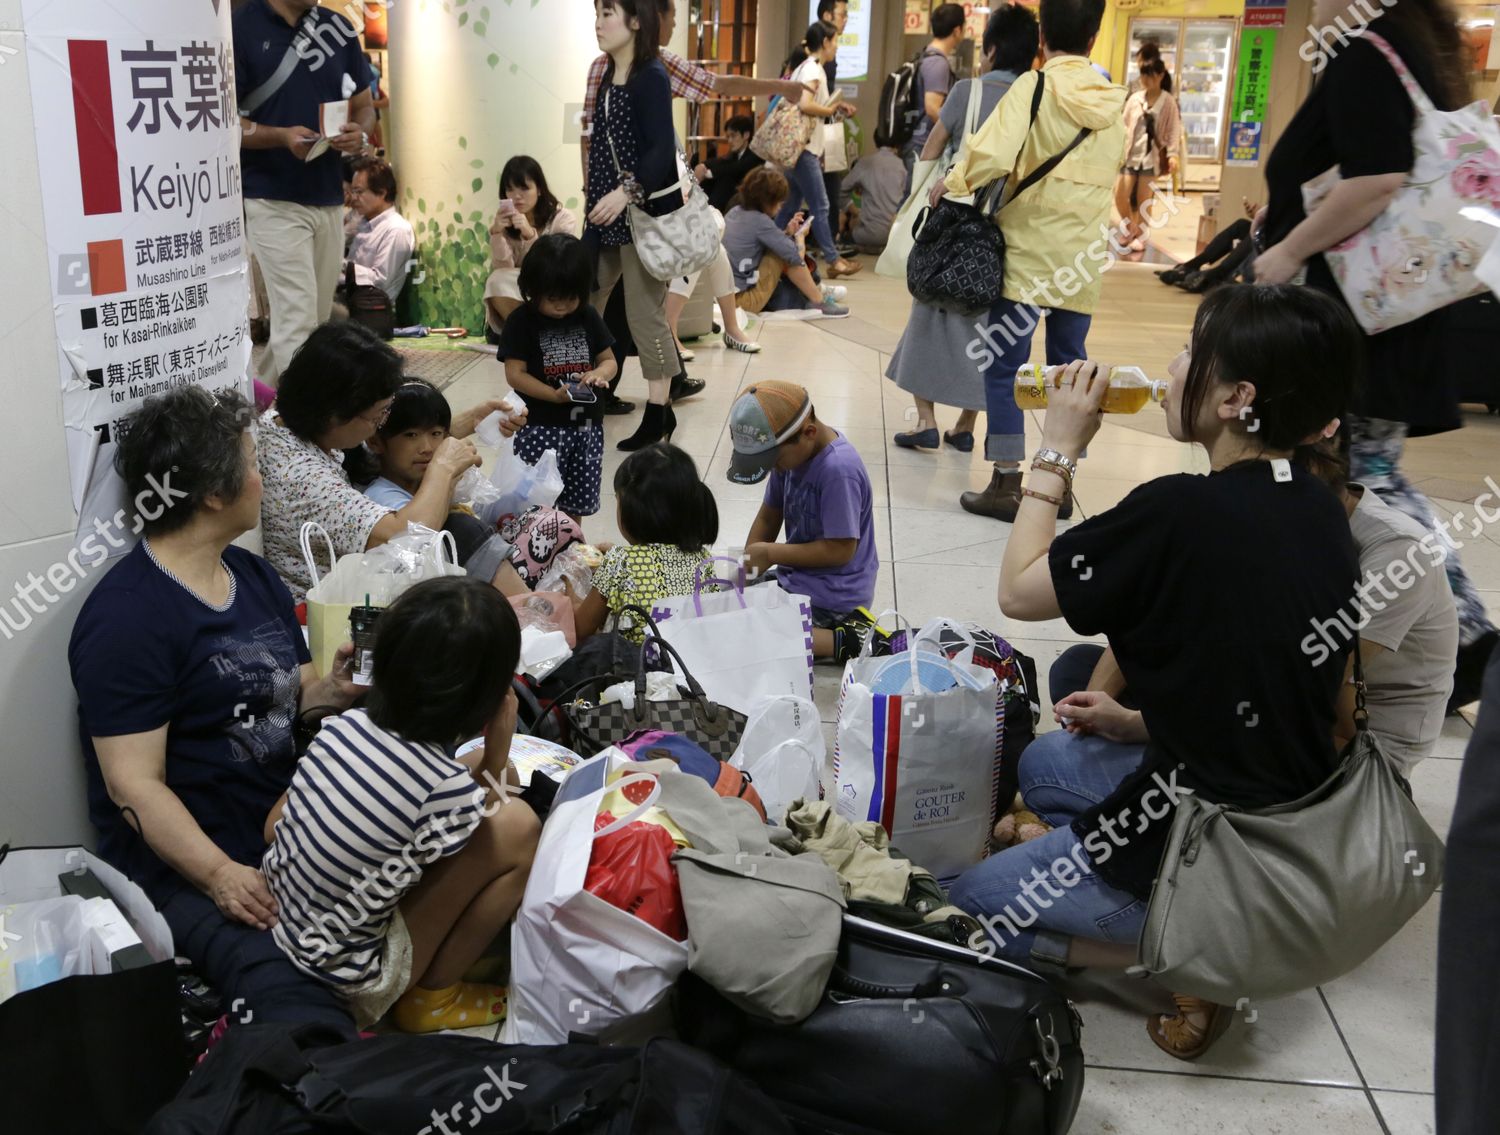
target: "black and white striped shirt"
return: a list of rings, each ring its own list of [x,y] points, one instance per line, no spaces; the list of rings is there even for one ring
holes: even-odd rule
[[[426,866],[462,849],[481,819],[486,792],[469,771],[440,745],[410,742],[375,725],[361,708],[328,720],[298,763],[284,810],[261,866],[280,911],[274,939],[295,965],[311,975],[349,990],[378,977],[385,935],[401,897],[419,882]]]

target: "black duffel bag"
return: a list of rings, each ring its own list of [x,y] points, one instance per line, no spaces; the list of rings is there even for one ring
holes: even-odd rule
[[[913,224],[914,244],[907,259],[907,281],[910,294],[920,302],[968,315],[990,308],[1002,298],[1006,245],[995,217],[1004,188],[1003,180],[976,193],[974,205],[943,198],[935,208],[923,207]],[[1059,153],[1044,161],[1020,182],[1007,205],[1050,172],[1091,133],[1085,128]],[[1045,85],[1045,72],[1035,71],[1036,81],[1031,103],[1029,131],[1037,117]]]
[[[574,1044],[544,1047],[498,1045],[481,1037],[389,1035],[343,1043],[316,1026],[248,1025],[232,1027],[212,1049],[174,1102],[155,1115],[143,1135],[262,1135],[418,1135],[422,1132],[597,1135],[793,1135],[793,1129],[758,1089],[702,1052],[668,1039],[653,1040],[641,1048]]]
[[[1080,1019],[1070,1002],[1029,969],[846,915],[839,954],[822,1002],[806,1020],[786,1027],[746,1015],[693,975],[685,975],[675,992],[679,1034],[755,1081],[804,1135],[928,1135],[938,1129],[973,1135],[1063,1135],[1070,1127],[1082,1093],[1084,1072]]]

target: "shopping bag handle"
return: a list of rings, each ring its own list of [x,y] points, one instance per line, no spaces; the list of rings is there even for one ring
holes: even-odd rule
[[[638,820],[657,804],[663,791],[658,778],[648,773],[629,773],[607,787],[617,790],[623,790],[626,786],[637,783],[648,783],[652,786],[644,801],[629,812],[594,832],[593,841],[619,830]]]
[[[328,533],[321,525],[314,521],[307,521],[302,524],[299,535],[299,541],[310,575],[312,587],[317,587],[320,582],[316,561],[311,545],[312,537],[316,535],[321,537],[327,548],[330,559],[330,573],[337,564],[337,553]]]
[[[708,584],[720,585],[736,594],[742,609],[748,607],[745,598],[746,579],[743,562],[727,556],[716,556],[705,559],[695,568],[693,595],[695,614],[699,617],[703,617],[702,598],[703,587]],[[737,569],[737,578],[732,580],[716,576],[704,578],[703,573],[705,569],[717,562],[734,564]]]
[[[907,634],[906,639],[911,678],[911,693],[916,694],[922,692],[920,684],[920,674],[916,639],[911,622],[893,608],[888,608],[880,612],[875,621],[878,626],[889,616],[893,618],[899,631],[904,623]],[[865,639],[858,656],[859,661],[872,657],[874,637],[872,632]]]

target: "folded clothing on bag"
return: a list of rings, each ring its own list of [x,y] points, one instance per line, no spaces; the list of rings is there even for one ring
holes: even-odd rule
[[[817,854],[840,876],[851,914],[940,941],[971,948],[984,939],[979,922],[949,902],[945,892],[930,872],[915,864],[891,846],[883,826],[871,821],[853,823],[836,814],[826,801],[795,801],[785,815],[790,837],[779,844],[789,851]]]

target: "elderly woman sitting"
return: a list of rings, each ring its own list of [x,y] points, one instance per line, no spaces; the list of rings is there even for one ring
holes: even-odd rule
[[[357,470],[362,480],[373,480],[377,471],[362,445],[382,426],[403,380],[401,357],[390,347],[357,323],[325,323],[312,333],[281,376],[275,405],[262,416],[259,433],[259,463],[265,486],[261,512],[266,557],[300,602],[312,581],[299,545],[302,524],[314,520],[329,534],[337,555],[362,552],[405,533],[411,521],[439,530],[447,524],[454,485],[467,470],[481,463],[474,446],[468,439],[478,423],[495,410],[502,410],[502,430],[510,433],[524,423],[524,418],[505,420],[501,400],[487,401],[452,417],[450,435],[436,449],[411,500],[395,510],[363,494],[353,483],[348,459],[370,462],[370,468]],[[485,563],[497,587],[510,594],[528,590],[501,555]]]
[[[249,407],[237,395],[186,387],[147,400],[120,441],[117,462],[131,499],[151,501],[154,485],[171,486],[173,501],[141,509],[141,541],[106,574],[81,608],[70,643],[69,661],[79,700],[91,819],[99,830],[99,854],[139,884],[166,917],[179,954],[190,958],[230,1005],[241,999],[262,1019],[326,1022],[352,1032],[352,1022],[337,995],[294,968],[271,938],[278,911],[258,867],[266,845],[262,829],[269,811],[289,785],[297,757],[296,722],[309,709],[350,707],[358,689],[338,676],[349,653],[346,647],[331,677],[316,679],[287,588],[266,561],[230,543],[257,525],[263,492]]]

